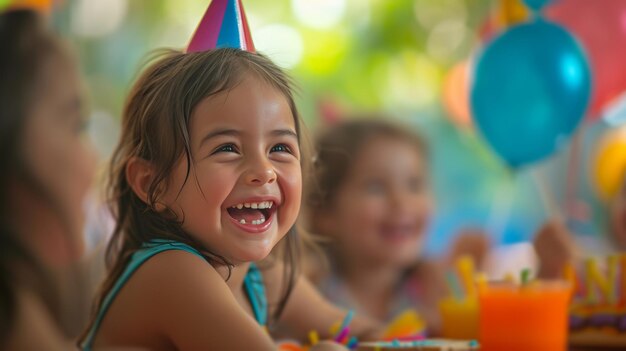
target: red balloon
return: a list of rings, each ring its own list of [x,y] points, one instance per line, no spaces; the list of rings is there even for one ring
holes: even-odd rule
[[[563,25],[575,35],[584,47],[589,56],[593,74],[593,83],[591,103],[588,113],[588,120],[600,117],[602,110],[606,107],[626,89],[626,0],[559,0],[546,7],[546,14],[548,18]]]

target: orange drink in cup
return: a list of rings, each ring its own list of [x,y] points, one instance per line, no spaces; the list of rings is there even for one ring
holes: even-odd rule
[[[479,286],[480,322],[479,338],[482,351],[565,351],[567,344],[568,318],[568,308],[571,291],[569,283],[558,281],[534,281],[522,286],[510,283],[486,283]]]
[[[479,310],[478,305],[478,299],[475,297],[469,297],[462,299],[456,299],[452,297],[442,299],[439,303],[439,309],[442,321],[442,327],[441,332],[443,337],[447,339],[468,340],[473,340],[478,339],[478,333],[479,319],[478,314]]]

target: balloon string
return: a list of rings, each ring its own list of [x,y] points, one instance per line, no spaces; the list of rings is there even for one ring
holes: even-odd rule
[[[582,139],[583,130],[585,125],[584,121],[573,137],[570,149],[568,163],[567,177],[564,202],[566,210],[565,215],[569,215],[576,204],[577,198],[577,188],[579,181],[579,175],[581,155]]]
[[[491,232],[493,243],[500,244],[504,237],[504,232],[510,217],[516,193],[516,178],[512,177],[506,184],[504,188],[494,192],[487,218],[487,227],[490,234]]]
[[[554,219],[558,221],[563,221],[564,218],[555,199],[553,192],[549,189],[544,175],[540,173],[540,169],[536,167],[532,172],[533,180],[534,180],[538,190],[542,204],[547,213],[549,217]]]

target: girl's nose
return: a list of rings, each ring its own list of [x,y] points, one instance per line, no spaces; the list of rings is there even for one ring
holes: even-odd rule
[[[411,203],[411,199],[409,195],[404,191],[399,189],[394,189],[390,194],[390,199],[391,207],[395,209],[397,211],[406,209]]]
[[[270,184],[276,181],[277,175],[272,164],[266,160],[260,160],[250,167],[245,176],[245,180],[248,184],[257,186],[266,184]]]

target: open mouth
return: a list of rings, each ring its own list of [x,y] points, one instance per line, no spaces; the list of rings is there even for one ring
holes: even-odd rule
[[[233,219],[238,223],[244,225],[261,225],[270,219],[271,215],[275,212],[276,208],[273,201],[263,201],[259,202],[242,203],[229,207],[227,211],[232,219]]]
[[[385,239],[393,241],[399,241],[416,238],[420,235],[419,229],[416,225],[412,224],[404,224],[402,225],[386,225],[382,227],[380,232],[382,237]]]

